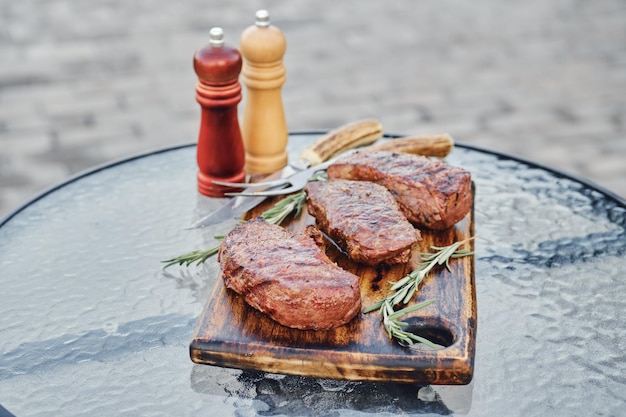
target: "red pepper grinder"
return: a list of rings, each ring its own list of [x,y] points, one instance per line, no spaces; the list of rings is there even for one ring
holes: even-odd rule
[[[238,120],[237,106],[241,99],[241,86],[238,80],[242,65],[242,59],[238,50],[224,45],[224,31],[216,26],[210,30],[210,44],[197,51],[194,56],[194,69],[198,77],[196,88],[196,99],[201,107],[201,120],[197,148],[197,160],[199,171],[197,175],[198,189],[201,194],[213,197],[223,197],[225,192],[234,191],[234,189],[214,184],[214,180],[233,182],[245,182],[245,154],[241,132]]]

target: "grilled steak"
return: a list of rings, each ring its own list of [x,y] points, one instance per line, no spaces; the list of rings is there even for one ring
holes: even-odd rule
[[[460,168],[450,166],[444,162],[433,160],[422,156],[384,151],[357,151],[342,158],[327,168],[328,178],[340,178],[352,180],[371,181],[385,186],[393,195],[398,202],[400,209],[409,221],[419,226],[439,230],[448,228],[465,217],[471,208],[472,200],[470,173]]]
[[[242,295],[248,304],[266,314],[281,324],[298,329],[330,329],[347,323],[360,311],[361,303],[359,283],[359,277],[342,269],[332,262],[316,244],[312,237],[303,233],[293,234],[279,226],[269,224],[261,218],[256,218],[233,229],[223,240],[218,255],[224,282],[227,287]]]
[[[335,179],[327,181],[310,182],[306,187],[308,212],[316,218],[317,225],[343,249],[347,252],[350,259],[362,263],[373,265],[380,263],[392,264],[409,261],[412,246],[418,241],[419,233],[404,217],[392,195],[383,186],[373,183]]]

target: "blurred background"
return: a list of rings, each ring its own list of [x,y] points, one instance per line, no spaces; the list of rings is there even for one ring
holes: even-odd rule
[[[228,45],[237,46],[241,32],[253,23],[256,9],[268,8],[272,23],[284,32],[288,45],[284,61],[288,72],[283,97],[289,130],[331,129],[350,121],[370,117],[380,119],[387,133],[414,134],[448,132],[459,142],[490,148],[528,158],[589,180],[626,198],[626,2],[618,0],[527,0],[523,2],[446,0],[340,1],[314,0],[288,1],[220,0],[0,0],[0,218],[43,190],[80,171],[102,163],[143,152],[197,141],[200,110],[195,100],[196,77],[191,64],[195,50],[207,44],[211,26],[223,27]]]

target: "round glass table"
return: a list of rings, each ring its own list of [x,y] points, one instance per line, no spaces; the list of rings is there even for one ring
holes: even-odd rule
[[[446,161],[471,171],[476,187],[475,210],[475,273],[478,311],[477,342],[473,381],[467,386],[421,386],[409,384],[354,382],[281,375],[193,364],[189,356],[189,340],[218,274],[215,258],[200,267],[162,269],[161,260],[214,244],[213,235],[227,233],[236,223],[235,219],[207,229],[186,229],[189,225],[227,201],[203,197],[196,192],[195,146],[190,145],[133,157],[85,172],[42,194],[1,220],[0,229],[0,414],[23,416],[64,415],[168,416],[177,415],[264,416],[477,415],[537,416],[623,415],[626,398],[626,201],[603,189],[525,160],[458,144]],[[322,132],[292,133],[288,146],[292,158]]]

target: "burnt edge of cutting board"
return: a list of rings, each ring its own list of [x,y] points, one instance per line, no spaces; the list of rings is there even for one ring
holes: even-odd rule
[[[246,304],[242,297],[225,287],[220,275],[200,317],[190,344],[190,357],[195,363],[284,374],[355,381],[373,381],[449,385],[469,384],[473,376],[477,323],[477,312],[473,256],[450,260],[451,271],[437,267],[423,282],[419,291],[410,304],[436,298],[436,302],[424,309],[405,316],[402,320],[410,323],[409,329],[445,347],[438,350],[423,350],[423,345],[406,348],[389,339],[377,312],[359,313],[349,324],[327,331],[298,330],[283,326]],[[363,306],[369,306],[385,296],[390,286],[389,281],[397,281],[411,271],[418,259],[419,252],[430,251],[430,246],[445,246],[474,235],[474,206],[470,213],[453,227],[443,231],[421,230],[422,240],[415,248],[411,262],[402,265],[370,267],[353,262],[330,244],[326,254],[343,268],[360,276],[360,283]],[[315,221],[304,208],[300,216],[285,223],[289,230],[300,230]],[[248,215],[253,218],[275,202],[267,201]],[[474,249],[473,239],[466,247]]]

